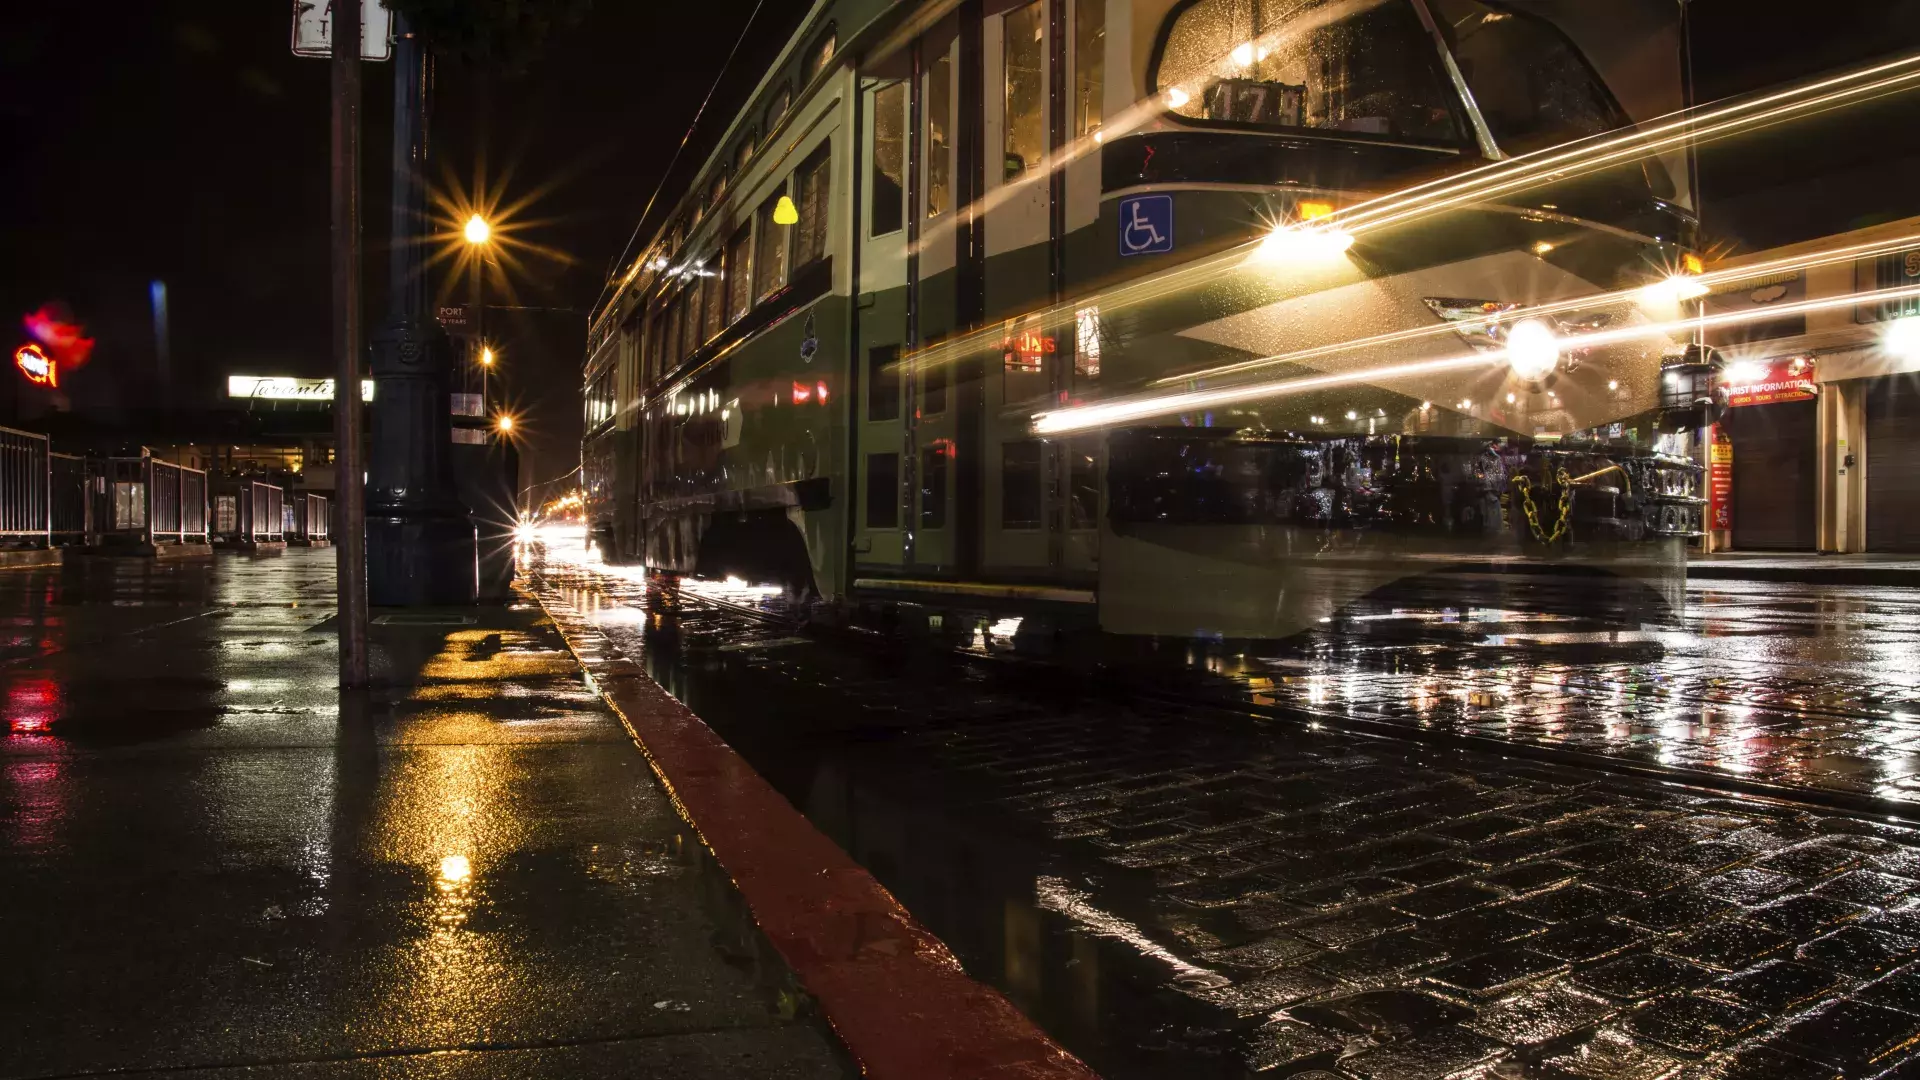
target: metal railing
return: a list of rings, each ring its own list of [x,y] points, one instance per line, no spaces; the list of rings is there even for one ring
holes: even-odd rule
[[[47,436],[8,428],[0,428],[0,538],[11,543],[50,546],[50,448]]]
[[[287,506],[288,534],[287,539],[291,542],[311,544],[323,544],[328,542],[330,537],[329,516],[330,503],[327,497],[308,492],[294,492],[289,495]]]
[[[90,532],[104,542],[155,544],[207,541],[207,474],[203,471],[143,456],[103,459],[94,477]]]
[[[278,486],[256,481],[243,482],[240,502],[244,519],[243,528],[247,539],[255,543],[270,542],[283,542],[286,536],[284,522],[284,490]]]
[[[91,501],[88,497],[89,461],[81,456],[54,452],[49,454],[50,542],[56,545],[85,544],[92,532]]]

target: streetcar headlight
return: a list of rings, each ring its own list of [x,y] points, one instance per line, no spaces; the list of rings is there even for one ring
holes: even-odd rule
[[[1343,256],[1354,243],[1354,237],[1342,229],[1284,224],[1275,227],[1261,243],[1255,253],[1255,261],[1269,265],[1310,265],[1330,262]]]
[[[1560,360],[1560,338],[1544,320],[1529,318],[1516,323],[1508,332],[1506,346],[1510,366],[1517,377],[1530,382],[1537,382],[1555,369]]]

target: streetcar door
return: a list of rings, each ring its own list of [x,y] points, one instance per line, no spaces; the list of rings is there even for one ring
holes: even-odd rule
[[[961,296],[961,156],[958,135],[963,117],[959,92],[961,51],[957,17],[950,15],[916,42],[914,64],[917,98],[911,107],[915,144],[912,198],[918,223],[908,269],[913,291],[912,329],[917,343],[929,349],[926,360],[909,366],[905,385],[914,467],[909,510],[914,516],[907,554],[916,575],[951,578],[961,573],[957,482],[961,409],[955,381],[963,366],[952,356],[939,353],[936,347],[967,329],[970,320]]]
[[[985,304],[987,324],[998,328],[998,344],[985,362],[983,564],[990,576],[1037,577],[1067,583],[1091,580],[1097,569],[1097,528],[1103,440],[1095,436],[1070,441],[1037,439],[1029,432],[1032,414],[1064,404],[1098,374],[1098,309],[1079,310],[1065,301],[1076,292],[1075,267],[1083,281],[1099,273],[1099,260],[1086,257],[1099,225],[1099,129],[1104,112],[1107,0],[1017,0],[989,6],[983,31],[985,138]]]
[[[1046,406],[1054,380],[1052,368],[1059,351],[1058,326],[1031,314],[1046,309],[1056,294],[1053,235],[1052,112],[1049,101],[1054,35],[1051,16],[1057,0],[989,4],[982,30],[985,174],[985,314],[1001,339],[984,360],[982,456],[984,460],[982,569],[991,577],[1029,577],[1048,574],[1056,567],[1058,534],[1051,521],[1058,492],[1050,477],[1058,463],[1056,445],[1032,436],[1026,418]]]
[[[906,563],[911,518],[906,506],[913,456],[907,438],[906,382],[901,357],[910,350],[910,296],[907,279],[910,217],[908,213],[910,72],[886,70],[864,72],[861,78],[860,201],[856,238],[862,244],[858,288],[858,329],[853,360],[857,368],[858,399],[848,403],[855,442],[856,487],[852,529],[855,572],[897,573]]]

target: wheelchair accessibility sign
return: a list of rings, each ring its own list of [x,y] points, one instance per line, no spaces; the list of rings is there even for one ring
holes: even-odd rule
[[[1124,256],[1171,252],[1174,248],[1173,227],[1173,197],[1169,194],[1148,194],[1122,199],[1119,204],[1119,255]]]

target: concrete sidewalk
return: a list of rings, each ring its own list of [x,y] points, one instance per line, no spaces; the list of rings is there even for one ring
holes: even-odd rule
[[[1689,558],[1687,570],[1689,579],[1770,581],[1833,585],[1920,587],[1920,557],[1892,554],[1827,554],[1784,552],[1722,552],[1709,555],[1694,555]]]
[[[344,699],[334,687],[333,554],[325,549],[172,563],[94,562],[0,574],[0,703],[0,926],[0,1078],[158,1074],[338,1077],[839,1077],[853,1069],[635,749],[537,607],[409,614],[373,628],[378,690]]]

